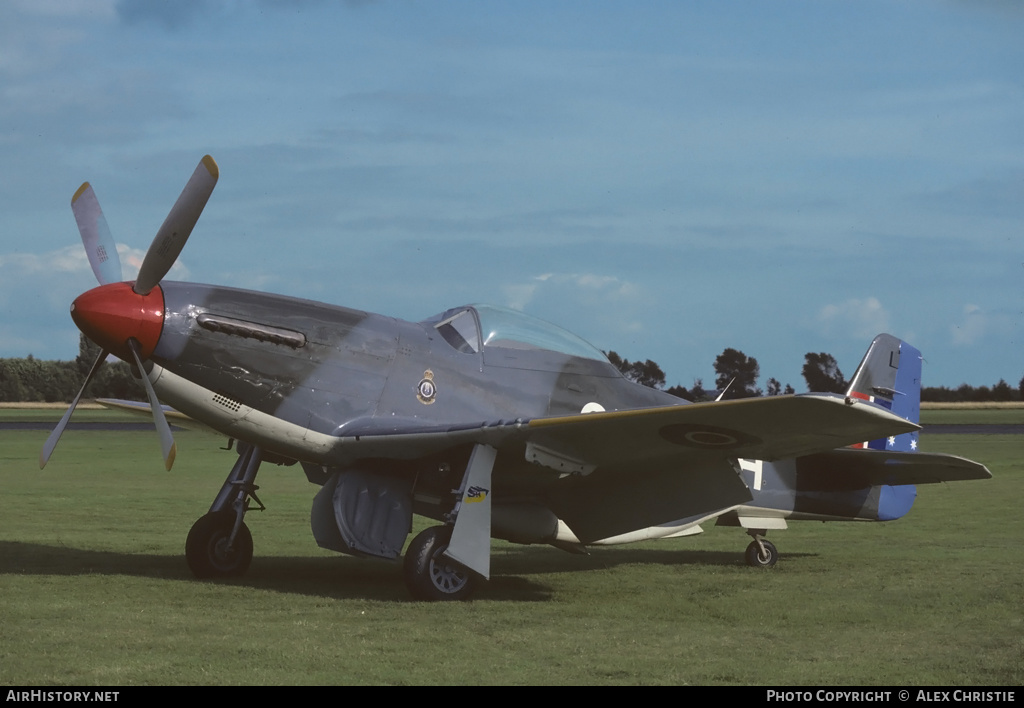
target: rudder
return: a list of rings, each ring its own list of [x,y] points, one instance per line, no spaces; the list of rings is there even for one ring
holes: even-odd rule
[[[871,401],[914,423],[918,423],[920,419],[920,402],[922,359],[920,351],[911,345],[889,334],[880,334],[874,339],[852,379],[847,393],[848,397]],[[909,452],[916,452],[918,448],[918,431],[866,442],[856,446],[870,449]]]
[[[920,351],[911,345],[889,334],[881,334],[875,337],[851,382],[847,396],[871,401],[912,422],[918,423],[920,419],[920,402],[922,359]],[[883,521],[900,518],[910,510],[916,497],[916,487],[912,485],[880,485],[876,519]],[[856,446],[881,451],[918,452],[918,431],[900,435],[868,441]]]

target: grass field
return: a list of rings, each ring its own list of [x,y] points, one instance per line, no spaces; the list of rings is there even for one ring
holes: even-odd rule
[[[758,572],[742,564],[747,537],[738,529],[714,528],[695,538],[598,549],[586,557],[495,542],[491,580],[470,603],[434,604],[408,602],[398,564],[350,558],[317,549],[309,531],[309,505],[315,491],[297,468],[265,465],[258,480],[268,512],[247,516],[257,549],[249,575],[231,583],[192,580],[183,558],[184,539],[192,522],[205,512],[236,456],[218,449],[223,440],[195,431],[179,431],[175,471],[163,472],[155,434],[68,431],[45,472],[37,470],[37,455],[47,432],[0,432],[0,484],[3,491],[0,547],[0,684],[132,685],[147,684],[572,684],[922,685],[1021,684],[1024,680],[1024,567],[1020,546],[1023,438],[1013,435],[925,435],[922,448],[967,456],[991,467],[993,480],[921,487],[915,507],[905,519],[885,524],[792,524],[790,530],[770,534],[783,556],[775,570]]]
[[[959,406],[922,408],[921,415],[921,421],[923,425],[934,424],[980,424],[984,425],[999,424],[1024,424],[1024,407],[1018,406],[1005,406],[1001,407],[994,405],[986,407],[968,405]]]

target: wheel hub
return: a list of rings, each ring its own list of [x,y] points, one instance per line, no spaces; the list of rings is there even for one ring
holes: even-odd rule
[[[236,549],[230,545],[228,536],[223,536],[213,541],[211,545],[211,559],[215,564],[224,569],[228,569],[235,564],[238,555]]]
[[[468,581],[468,574],[451,564],[432,559],[431,561],[430,574],[433,584],[441,591],[447,593],[456,593],[465,586]]]

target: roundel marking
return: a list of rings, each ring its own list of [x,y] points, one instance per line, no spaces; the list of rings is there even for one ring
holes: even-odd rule
[[[663,426],[659,431],[661,437],[671,443],[678,445],[709,450],[725,450],[757,444],[762,442],[759,438],[736,430],[705,425],[680,423]]]

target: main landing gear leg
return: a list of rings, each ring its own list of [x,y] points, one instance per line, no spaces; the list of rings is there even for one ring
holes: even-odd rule
[[[260,511],[266,509],[255,493],[258,487],[254,482],[263,455],[260,447],[249,447],[243,450],[207,514],[195,522],[188,535],[186,543],[186,559],[190,569],[197,578],[218,578],[244,575],[250,564],[253,554],[253,543],[251,534],[243,519],[245,514],[250,508],[250,499],[254,501]]]
[[[475,590],[480,581],[488,579],[490,565],[491,493],[491,475],[497,451],[488,445],[478,444],[473,450],[459,490],[453,490],[456,500],[449,516],[450,525],[428,528],[413,539],[406,552],[403,567],[406,585],[414,599],[430,601],[467,599]]]
[[[778,562],[779,554],[774,544],[764,538],[765,529],[749,529],[748,534],[754,539],[748,546],[746,550],[745,556],[747,564],[753,567],[764,568],[769,568],[774,566]]]

